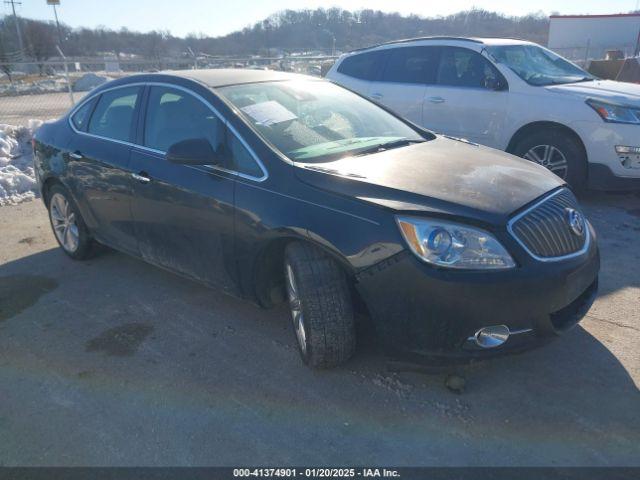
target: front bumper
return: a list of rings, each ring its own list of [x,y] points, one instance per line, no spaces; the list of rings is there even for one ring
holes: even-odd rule
[[[589,165],[588,178],[588,188],[599,190],[634,190],[640,188],[640,155],[621,155],[616,152],[616,146],[640,146],[639,138],[640,126],[610,123],[606,123],[599,120],[593,121],[579,121],[570,125],[581,137],[586,148]]]
[[[410,252],[404,251],[359,274],[357,288],[368,309],[379,339],[390,349],[419,355],[454,356],[484,356],[531,347],[561,334],[579,322],[589,309],[596,296],[599,265],[599,254],[594,232],[589,250],[580,256],[557,262],[538,262],[532,259],[511,270],[496,272],[465,272],[434,268],[422,262]],[[481,327],[505,324],[514,334],[501,346],[490,349],[474,349],[469,340]]]

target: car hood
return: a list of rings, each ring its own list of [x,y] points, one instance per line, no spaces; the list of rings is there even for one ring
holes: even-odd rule
[[[327,191],[404,212],[427,212],[465,217],[496,225],[504,225],[513,212],[551,190],[563,185],[563,181],[544,167],[500,151],[438,136],[434,140],[378,153],[326,162],[295,163],[296,174],[303,182]]]
[[[549,91],[568,94],[585,99],[590,98],[595,98],[615,103],[621,103],[633,106],[640,106],[640,85],[630,83],[607,80],[597,80],[599,81],[573,83],[569,84],[557,85],[545,87]]]

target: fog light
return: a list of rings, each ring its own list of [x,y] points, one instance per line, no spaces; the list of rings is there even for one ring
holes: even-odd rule
[[[510,335],[510,329],[505,325],[493,326],[485,327],[477,331],[474,337],[476,345],[482,348],[495,348],[505,343],[508,339]]]
[[[617,154],[640,154],[640,147],[636,146],[625,146],[617,145],[615,148]]]

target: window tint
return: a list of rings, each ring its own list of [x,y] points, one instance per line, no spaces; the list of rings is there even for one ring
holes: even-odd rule
[[[129,141],[135,106],[140,91],[140,87],[127,87],[106,92],[101,95],[95,110],[90,121],[88,131],[93,134],[122,141]]]
[[[448,47],[443,49],[438,74],[437,84],[444,85],[474,88],[493,88],[504,81],[499,73],[486,59],[476,52],[462,48]]]
[[[81,107],[76,112],[72,117],[71,120],[76,129],[80,131],[85,131],[91,113],[96,100],[90,100]]]
[[[382,65],[382,61],[384,53],[383,51],[374,51],[353,55],[346,58],[342,61],[337,70],[338,72],[355,78],[367,80],[375,80]]]
[[[152,87],[149,96],[145,126],[144,144],[148,147],[162,151],[167,151],[172,144],[188,139],[203,138],[208,139],[215,151],[221,152],[224,143],[225,127],[223,123],[212,110],[198,99],[186,92],[168,87]]]
[[[264,173],[252,156],[242,143],[235,135],[231,134],[229,137],[229,142],[233,163],[233,170],[258,178],[262,177]]]
[[[408,83],[429,84],[434,82],[437,69],[438,61],[439,48],[435,47],[404,47],[392,49],[382,78],[383,81]]]

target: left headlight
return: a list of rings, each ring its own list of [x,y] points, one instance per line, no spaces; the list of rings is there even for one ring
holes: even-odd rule
[[[396,219],[403,236],[414,253],[425,262],[442,267],[461,269],[506,269],[515,267],[513,259],[499,241],[488,232],[478,228],[446,221],[404,216],[397,216]]]
[[[589,99],[585,102],[596,111],[605,122],[629,124],[640,124],[640,109],[626,106],[613,104],[593,99]]]

